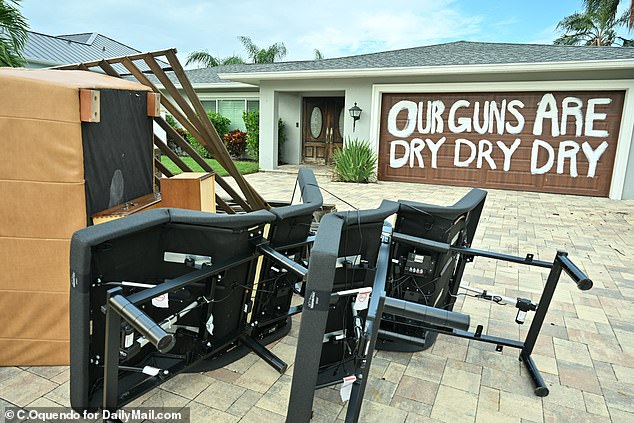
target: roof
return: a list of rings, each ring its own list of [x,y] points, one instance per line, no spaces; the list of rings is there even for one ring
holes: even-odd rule
[[[479,65],[502,65],[564,63],[572,64],[579,62],[634,60],[634,48],[613,47],[577,46],[495,43],[458,41],[449,43],[336,58],[305,61],[280,62],[268,64],[234,65],[236,68],[224,67],[202,69],[187,72],[193,83],[202,83],[227,79],[236,81],[249,79],[248,74],[271,75],[296,72],[300,73],[334,71],[395,69],[443,67],[455,67]]]
[[[90,33],[55,36],[30,31],[23,53],[28,62],[52,66],[57,65],[76,63],[140,53],[139,51],[98,33]]]

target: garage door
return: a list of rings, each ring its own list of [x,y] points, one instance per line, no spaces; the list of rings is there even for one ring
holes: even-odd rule
[[[576,91],[572,92],[540,92],[397,94],[387,93],[382,96],[380,139],[379,146],[379,180],[399,181],[599,196],[608,196],[616,151],[624,99],[624,91]]]

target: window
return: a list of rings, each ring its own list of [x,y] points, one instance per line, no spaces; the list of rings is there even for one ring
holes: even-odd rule
[[[248,112],[259,111],[259,101],[257,100],[247,100],[247,110]]]
[[[207,112],[217,112],[217,105],[216,100],[213,100],[209,101],[203,101],[201,102],[204,108]]]
[[[221,115],[230,119],[231,121],[230,130],[237,129],[244,131],[246,128],[244,124],[243,117],[243,113],[245,109],[245,100],[218,100],[218,111]]]

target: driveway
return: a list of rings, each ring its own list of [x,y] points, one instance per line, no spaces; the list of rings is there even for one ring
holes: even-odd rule
[[[517,350],[508,348],[498,353],[493,345],[440,336],[432,350],[420,353],[377,353],[374,358],[361,421],[381,423],[431,421],[461,422],[592,421],[633,422],[634,415],[634,201],[615,201],[599,198],[507,191],[490,190],[473,247],[523,256],[529,252],[542,259],[552,260],[558,248],[563,249],[594,280],[594,289],[584,292],[578,291],[573,282],[563,275],[547,316],[533,356],[550,388],[550,395],[544,398],[535,397],[529,378],[517,357]],[[208,373],[180,375],[136,401],[135,405],[191,407],[192,422],[284,422],[293,366],[282,377],[252,354],[224,368]],[[336,204],[338,210],[377,207],[382,199],[407,199],[438,204],[452,204],[467,192],[466,188],[386,182],[367,185],[332,183],[325,177],[318,177],[326,203]],[[0,368],[0,405],[37,406],[68,405],[68,367]],[[546,271],[479,258],[468,266],[463,281],[508,296],[527,296],[537,301],[545,280]],[[472,325],[482,324],[486,333],[517,338],[525,336],[532,312],[523,327],[514,323],[516,308],[500,306],[472,298],[461,297],[455,309],[472,315]],[[280,173],[257,173],[246,177],[266,199],[291,199],[295,175]],[[345,410],[335,387],[316,391],[314,421],[333,421],[344,418]],[[271,346],[272,350],[289,364],[293,362],[300,316],[295,316],[292,333]]]

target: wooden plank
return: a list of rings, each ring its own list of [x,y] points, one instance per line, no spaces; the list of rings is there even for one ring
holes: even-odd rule
[[[100,90],[80,89],[80,118],[81,122],[100,123]]]
[[[159,160],[155,159],[154,162],[155,165],[158,170],[164,175],[168,177],[171,177],[175,175],[165,167]]]
[[[216,203],[218,207],[219,207],[223,210],[228,214],[236,214],[236,213],[216,192]]]
[[[157,147],[172,160],[176,166],[180,169],[185,172],[193,172],[193,170],[187,166],[177,154],[169,148],[167,144],[165,143],[154,134],[153,140],[154,138],[154,145]]]
[[[219,162],[236,181],[248,199],[250,193],[254,199],[256,204],[251,204],[257,208],[270,208],[263,199],[253,188],[240,173],[221,139],[208,117],[204,108],[178,60],[174,52],[167,52],[166,57],[186,94],[190,102],[194,107],[195,111],[204,125],[204,127],[211,139],[212,144],[215,142],[219,149],[223,158],[222,162],[219,157],[215,157]],[[155,68],[148,63],[151,69],[155,70]]]
[[[101,60],[98,64],[98,65],[106,74],[110,76],[119,77],[120,79],[121,75],[105,60]]]
[[[148,117],[160,117],[160,99],[161,95],[160,93],[148,92],[147,95],[147,113]]]
[[[176,53],[176,49],[172,48],[173,49],[160,50],[144,53],[140,53],[126,56],[122,56],[79,63],[56,66],[50,69],[67,70],[77,69],[79,65],[83,64],[88,67],[92,67],[99,66],[100,61],[104,60],[110,64],[116,64],[121,63],[126,59],[131,61],[143,59],[144,56],[148,54],[156,57],[161,56],[165,56],[169,51]]]
[[[173,140],[186,152],[206,171],[213,171],[213,169],[191,146],[187,141],[183,139],[179,133],[173,128],[162,118],[155,118],[155,120],[170,136],[171,134]],[[216,174],[216,181],[232,198],[232,200],[240,204],[246,212],[254,210],[242,198],[228,183],[225,179]]]

